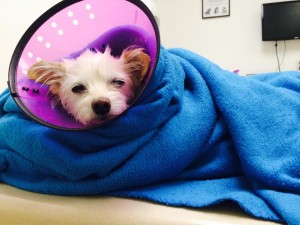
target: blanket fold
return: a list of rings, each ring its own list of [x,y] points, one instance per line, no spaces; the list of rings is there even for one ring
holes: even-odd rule
[[[127,197],[144,198],[165,204],[176,206],[203,207],[225,201],[236,201],[244,210],[255,217],[292,224],[300,224],[300,125],[300,72],[288,72],[265,74],[248,77],[242,77],[222,69],[208,60],[192,52],[181,49],[162,49],[156,70],[149,84],[134,106],[116,120],[101,127],[86,131],[76,132],[56,130],[41,125],[33,121],[20,111],[6,89],[0,97],[0,181],[27,190],[42,193],[64,195],[81,195],[104,194]]]

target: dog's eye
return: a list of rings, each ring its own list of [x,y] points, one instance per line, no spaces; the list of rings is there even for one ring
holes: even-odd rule
[[[71,89],[73,93],[81,93],[85,91],[86,89],[86,87],[84,85],[80,84],[79,84],[75,86]]]
[[[118,87],[122,87],[125,83],[126,82],[120,79],[113,79],[113,81],[112,79],[110,83],[115,86]]]

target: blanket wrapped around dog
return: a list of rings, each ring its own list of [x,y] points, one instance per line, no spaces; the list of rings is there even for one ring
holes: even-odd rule
[[[87,131],[75,132],[56,130],[40,125],[24,115],[16,105],[6,89],[0,97],[0,181],[27,190],[42,193],[64,195],[82,195],[101,194],[148,199],[153,201],[175,206],[202,207],[226,201],[235,201],[247,212],[255,217],[300,225],[300,72],[285,72],[243,77],[224,70],[202,57],[187,50],[162,48],[156,70],[149,84],[134,106],[119,118],[104,126]]]

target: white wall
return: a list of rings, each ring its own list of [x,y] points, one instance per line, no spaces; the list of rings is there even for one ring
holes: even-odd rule
[[[202,19],[202,0],[156,0],[157,8],[159,11],[161,36],[162,44],[166,47],[181,47],[189,49],[196,52],[218,64],[224,68],[230,70],[240,69],[240,74],[247,74],[276,71],[277,63],[275,52],[275,42],[262,42],[261,33],[261,7],[262,3],[285,1],[283,0],[231,0],[231,11],[229,17]],[[300,56],[300,40],[286,41],[286,53],[281,70],[296,70],[299,68]],[[279,42],[279,55],[281,60],[283,53],[283,42]]]
[[[275,71],[277,67],[275,53],[274,42],[261,42],[261,4],[267,2],[280,1],[282,0],[231,0],[231,13],[230,17],[207,19],[203,20],[201,10],[202,4],[202,0],[154,0],[160,19],[160,24],[162,44],[166,47],[183,47],[194,51],[206,57],[225,68],[231,70],[240,69],[241,74],[246,74]],[[24,1],[20,0],[0,0],[0,91],[4,90],[6,86],[9,63],[14,49],[22,35],[36,18],[53,5],[59,2],[59,0],[28,0]],[[295,40],[291,41],[287,41],[287,46],[286,55],[282,67],[283,70],[294,70],[298,69],[300,60],[300,40]],[[279,51],[281,57],[283,43],[279,43]]]

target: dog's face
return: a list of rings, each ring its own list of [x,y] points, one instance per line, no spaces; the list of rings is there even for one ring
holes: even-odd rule
[[[41,61],[35,64],[27,71],[30,78],[44,84],[49,85],[50,92],[56,97],[56,101],[60,101],[63,107],[81,123],[86,125],[108,120],[114,118],[128,108],[139,92],[141,87],[141,83],[147,73],[150,62],[150,57],[140,49],[129,48],[123,51],[122,55],[118,58],[111,56],[109,47],[104,53],[87,51],[75,60],[70,60],[66,59],[61,62],[51,62]]]

